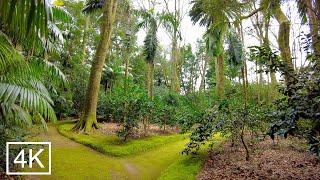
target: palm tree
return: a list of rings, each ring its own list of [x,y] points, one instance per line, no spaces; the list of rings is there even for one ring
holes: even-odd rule
[[[181,64],[179,56],[179,51],[178,42],[179,38],[181,41],[181,34],[179,30],[181,26],[181,22],[182,18],[181,13],[180,0],[174,0],[174,12],[169,12],[168,3],[166,0],[165,2],[167,6],[167,10],[168,12],[163,14],[163,19],[165,19],[164,27],[165,27],[172,41],[171,56],[171,61],[172,65],[171,70],[172,74],[171,81],[171,89],[176,92],[180,94],[180,82]]]
[[[223,0],[192,0],[193,6],[189,14],[193,22],[195,23],[199,22],[201,26],[207,26],[208,29],[206,33],[207,47],[209,51],[209,55],[216,58],[216,89],[218,97],[224,97],[224,83],[225,79],[224,74],[224,64],[223,66],[224,58],[224,50],[223,45],[226,33],[230,20],[234,19],[236,14],[235,12],[239,10],[242,5],[236,1],[228,0],[227,1]]]
[[[93,129],[91,128],[98,128],[97,120],[96,116],[98,97],[103,69],[107,55],[111,42],[111,36],[116,13],[117,4],[117,0],[108,0],[100,1],[92,0],[87,3],[86,9],[85,7],[84,12],[89,12],[93,11],[98,8],[103,8],[103,14],[101,28],[101,37],[99,42],[97,48],[92,64],[91,69],[86,95],[86,98],[83,115],[78,123],[74,126],[73,130],[82,130],[87,133]]]
[[[17,124],[22,125],[24,124],[31,125],[35,119],[40,120],[45,127],[45,120],[56,121],[55,113],[52,107],[53,103],[49,92],[45,86],[45,81],[44,77],[55,76],[65,81],[63,73],[52,63],[41,57],[39,58],[32,57],[36,50],[42,54],[42,52],[51,50],[49,45],[54,45],[54,39],[57,38],[61,40],[63,38],[60,31],[55,25],[55,20],[62,20],[62,16],[67,17],[64,10],[61,8],[55,7],[45,1],[25,0],[19,1],[0,1],[0,22],[2,25],[0,31],[0,117],[2,125]],[[28,62],[24,60],[23,52],[28,55]]]
[[[161,14],[154,11],[154,9],[149,9],[151,10],[144,10],[136,11],[136,13],[140,18],[141,16],[141,21],[138,23],[137,28],[141,28],[143,27],[147,29],[147,34],[144,40],[144,47],[143,51],[145,56],[145,59],[148,65],[147,77],[147,81],[146,83],[149,97],[152,99],[153,97],[153,87],[154,67],[154,61],[156,54],[158,46],[158,42],[157,35],[158,29],[161,23]]]

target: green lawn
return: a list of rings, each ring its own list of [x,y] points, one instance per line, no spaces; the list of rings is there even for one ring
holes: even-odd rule
[[[189,180],[194,179],[201,169],[207,154],[206,151],[207,147],[203,147],[200,151],[198,155],[181,156],[178,160],[173,163],[163,172],[162,173],[159,179],[160,180]],[[219,147],[221,143],[225,141],[225,137],[221,136],[221,134],[216,134],[214,137],[214,143],[211,148],[213,149],[213,150],[218,148]]]
[[[101,143],[100,147],[108,148],[112,149],[103,154],[93,149],[77,143],[59,134],[55,125],[50,125],[48,133],[36,138],[52,142],[52,176],[39,176],[39,179],[128,179],[160,179],[187,179],[194,179],[201,168],[205,157],[204,153],[198,156],[191,157],[191,156],[182,155],[181,152],[188,140],[184,135],[163,136],[159,136],[148,138],[141,140],[132,140],[124,144],[116,140],[116,137],[106,137],[99,134],[85,135],[73,133],[69,131],[73,124],[64,124],[59,127],[60,132],[69,135],[69,138],[76,138],[88,143],[95,144]],[[129,153],[135,154],[129,156]],[[155,143],[159,140],[159,144]],[[34,180],[34,177],[29,178]],[[110,142],[114,140],[116,142]]]
[[[72,140],[90,147],[104,154],[118,157],[131,156],[144,152],[149,151],[157,147],[162,146],[169,143],[180,141],[186,138],[186,136],[180,134],[165,136],[154,136],[142,139],[134,140],[128,140],[125,142],[121,141],[118,137],[114,136],[108,136],[104,134],[96,132],[89,135],[74,133],[76,132],[70,131],[74,124],[63,124],[58,127],[58,132]]]

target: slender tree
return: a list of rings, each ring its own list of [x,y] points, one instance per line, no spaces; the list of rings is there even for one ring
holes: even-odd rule
[[[145,59],[147,63],[148,67],[147,74],[147,79],[146,83],[149,97],[153,100],[153,88],[154,68],[154,61],[156,54],[158,46],[158,41],[157,36],[158,28],[161,22],[160,21],[160,14],[154,12],[154,9],[152,9],[148,11],[146,10],[140,11],[139,14],[142,19],[142,21],[137,25],[140,27],[146,27],[147,29],[147,34],[144,40],[144,51]]]
[[[167,19],[169,23],[165,24],[170,26],[166,26],[172,40],[171,56],[172,68],[171,73],[172,71],[171,84],[171,88],[173,91],[180,92],[180,70],[181,72],[180,64],[179,49],[178,41],[181,37],[180,36],[180,30],[179,32],[181,22],[183,17],[181,15],[181,11],[180,7],[181,1],[179,0],[174,0],[174,12],[172,13],[169,12],[168,2],[165,0],[165,1],[167,8]]]

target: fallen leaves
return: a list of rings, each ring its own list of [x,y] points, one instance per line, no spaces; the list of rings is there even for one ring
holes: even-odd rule
[[[273,144],[272,140],[268,139],[255,145],[251,148],[251,157],[250,161],[245,161],[245,153],[243,147],[230,147],[229,143],[225,144],[220,151],[210,152],[203,169],[198,176],[198,179],[320,179],[320,166],[319,159],[311,153],[302,150],[298,148],[292,148],[292,139],[284,140],[279,141],[277,145]]]

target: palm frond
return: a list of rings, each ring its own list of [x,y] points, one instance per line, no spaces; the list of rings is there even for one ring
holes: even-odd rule
[[[180,24],[179,20],[171,13],[163,13],[162,15],[161,13],[160,19],[161,23],[168,32],[173,33],[171,32],[176,31],[178,32]]]
[[[53,63],[52,63],[48,61],[44,60],[42,61],[45,66],[49,72],[50,72],[52,77],[56,77],[63,81],[65,84],[67,81],[67,79],[62,71],[60,70],[58,66]]]
[[[51,33],[53,36],[54,40],[58,39],[62,44],[64,43],[64,39],[63,34],[60,29],[56,26],[57,25],[51,22],[48,23],[48,28]]]
[[[305,0],[297,0],[298,10],[298,12],[301,18],[302,23],[307,23],[308,19],[307,18],[307,8],[308,8],[307,4]]]
[[[88,0],[86,4],[84,9],[82,11],[85,13],[92,13],[98,10],[98,9],[102,9],[104,5],[104,0]]]
[[[146,57],[146,61],[149,63],[153,63],[156,53],[158,45],[158,41],[156,31],[156,29],[151,28],[148,32],[144,41],[144,52]]]
[[[18,74],[25,74],[27,70],[27,64],[24,60],[23,62],[23,57],[18,51],[14,49],[9,39],[6,35],[1,32],[0,33],[0,76],[6,74],[6,72],[10,72]]]
[[[54,122],[56,121],[56,118],[55,113],[51,105],[53,105],[53,102],[48,95],[41,93],[35,89],[31,88],[28,88],[17,85],[4,83],[0,83],[0,102],[6,106],[10,108],[7,109],[12,109],[12,107],[17,105],[24,109],[27,109],[31,111],[37,112],[43,116],[46,119],[50,120]],[[9,114],[3,114],[4,117],[11,115]]]
[[[69,23],[73,21],[74,17],[63,7],[57,6],[53,6],[52,8],[52,12],[53,20],[56,22],[57,21],[65,23]]]
[[[230,32],[228,35],[227,41],[228,47],[227,54],[228,52],[228,63],[232,66],[236,66],[240,64],[243,60],[244,57],[243,52],[243,45],[239,39],[239,38],[234,32]]]

